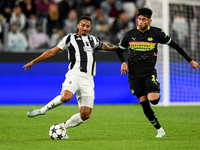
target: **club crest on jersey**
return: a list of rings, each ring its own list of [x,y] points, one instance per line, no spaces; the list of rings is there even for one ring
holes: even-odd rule
[[[84,46],[83,49],[85,52],[93,52],[93,48],[90,46]]]
[[[147,40],[149,41],[153,41],[153,38],[152,37],[148,37]]]
[[[90,42],[92,39],[92,37],[90,35],[89,38]]]

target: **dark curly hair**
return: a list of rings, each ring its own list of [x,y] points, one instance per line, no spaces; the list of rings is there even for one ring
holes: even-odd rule
[[[91,22],[92,25],[92,19],[88,16],[81,16],[79,20],[80,21],[84,19],[85,19]]]
[[[147,8],[142,8],[138,9],[138,15],[137,13],[138,16],[142,15],[146,17],[151,18],[152,14],[153,13],[151,9]]]

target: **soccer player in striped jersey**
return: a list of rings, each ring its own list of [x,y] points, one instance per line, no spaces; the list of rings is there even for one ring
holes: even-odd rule
[[[182,48],[178,45],[168,36],[162,31],[162,29],[150,26],[152,13],[151,9],[147,8],[140,8],[138,11],[138,27],[127,32],[122,39],[120,44],[120,48],[117,52],[118,57],[122,64],[121,67],[121,74],[125,74],[128,73],[128,79],[130,87],[132,94],[138,98],[143,109],[144,113],[151,123],[157,129],[158,133],[155,137],[164,137],[166,136],[165,132],[161,126],[154,112],[150,106],[149,101],[154,105],[158,104],[160,97],[160,88],[159,83],[157,79],[157,72],[155,66],[157,59],[157,44],[159,43],[168,45],[176,50],[190,63],[191,67],[195,68],[198,73],[199,64],[194,61],[186,54]],[[128,66],[122,54],[128,47],[129,51]]]
[[[94,56],[94,51],[102,49],[102,50],[113,51],[118,49],[120,47],[113,45],[104,43],[94,36],[89,34],[91,27],[92,21],[90,17],[86,16],[82,16],[79,21],[77,25],[78,33],[71,33],[65,36],[58,44],[58,45],[53,48],[46,51],[41,55],[23,66],[24,70],[29,70],[36,63],[52,57],[63,50],[67,48],[69,59],[68,57],[69,62],[68,71],[65,76],[65,80],[62,85],[62,89],[61,93],[46,105],[40,109],[35,109],[28,111],[27,116],[30,117],[34,117],[40,115],[44,115],[47,111],[71,100],[74,94],[77,93],[77,99],[80,111],[80,112],[72,116],[70,119],[63,123],[60,124],[67,129],[71,127],[75,127],[84,122],[89,118],[93,108],[94,98],[94,85],[93,76],[95,76],[96,70],[96,64]]]

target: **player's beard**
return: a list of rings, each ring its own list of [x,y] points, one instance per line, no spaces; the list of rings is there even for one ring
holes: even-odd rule
[[[147,29],[148,27],[148,25],[146,24],[143,26],[139,26],[140,30],[143,31]]]
[[[80,35],[85,36],[87,35],[87,31],[84,30],[84,33],[82,30],[82,34]]]

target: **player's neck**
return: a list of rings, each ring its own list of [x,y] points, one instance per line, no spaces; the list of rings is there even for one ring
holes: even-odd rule
[[[86,35],[87,34],[81,35],[83,34],[78,33],[78,36],[88,36],[88,34]]]
[[[145,32],[149,29],[149,26],[143,30],[139,29],[140,31],[140,32],[144,33]]]
[[[150,26],[148,26],[148,27],[142,30],[138,27],[136,28],[139,29],[139,31],[143,33],[150,29]]]
[[[143,30],[138,30],[143,33],[147,31],[147,29]]]

